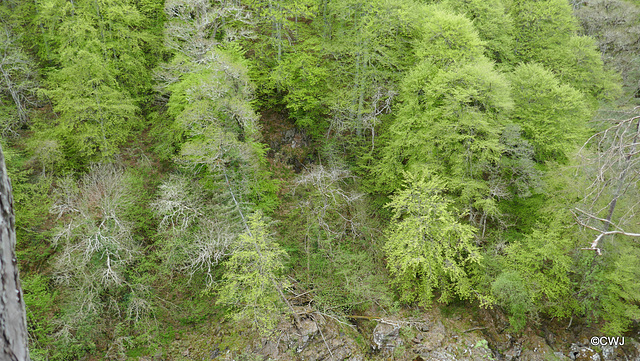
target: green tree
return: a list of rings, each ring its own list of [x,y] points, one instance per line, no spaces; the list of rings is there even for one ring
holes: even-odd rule
[[[613,100],[619,95],[619,86],[615,73],[603,70],[601,56],[597,50],[593,39],[576,35],[579,25],[568,2],[561,0],[547,0],[534,2],[517,0],[512,3],[510,13],[514,20],[516,44],[516,59],[522,62],[536,62],[542,64],[556,75],[562,81],[583,92],[588,99],[591,106],[595,109],[598,100]]]
[[[387,233],[388,239],[385,249],[389,270],[394,279],[392,283],[398,287],[402,301],[418,301],[422,304],[426,304],[434,297],[434,293],[439,292],[439,301],[448,302],[456,298],[468,299],[475,298],[486,301],[485,296],[476,290],[470,269],[478,266],[482,258],[474,242],[475,228],[459,222],[449,200],[443,195],[446,191],[445,182],[437,178],[428,179],[407,173],[406,187],[391,197],[391,202],[387,205],[392,211],[392,222]]]
[[[445,0],[442,3],[456,12],[465,16],[472,21],[480,39],[484,41],[485,55],[498,64],[508,66],[514,62],[514,54],[513,49],[515,45],[514,36],[514,27],[513,20],[508,12],[504,0],[492,0],[488,1],[476,0],[465,1]]]
[[[42,55],[56,67],[49,71],[47,95],[52,99],[55,111],[60,115],[53,133],[65,142],[67,154],[79,157],[90,157],[97,153],[102,156],[113,155],[119,146],[130,136],[132,131],[141,125],[138,104],[144,100],[150,87],[150,78],[143,44],[156,41],[145,29],[148,20],[127,0],[83,1],[68,3],[60,3],[56,0],[47,0],[38,4],[38,16],[36,20],[42,25],[44,41],[48,52]]]
[[[281,290],[289,285],[283,276],[286,253],[273,239],[269,233],[269,227],[261,213],[257,212],[251,215],[248,220],[246,232],[239,237],[237,247],[230,258],[224,262],[225,270],[216,303],[229,306],[233,309],[233,316],[236,321],[246,320],[263,332],[268,332],[277,324],[284,305]]]
[[[536,229],[520,241],[515,242],[509,245],[506,250],[506,263],[503,267],[503,273],[496,278],[492,285],[493,294],[500,303],[510,311],[510,316],[513,328],[520,328],[524,325],[526,317],[537,318],[539,311],[554,317],[568,317],[579,311],[579,305],[576,299],[572,297],[574,286],[570,277],[574,265],[570,253],[574,246],[570,237],[561,234],[555,225],[551,225],[547,230]],[[521,292],[513,292],[512,286],[523,286]]]
[[[514,21],[515,35],[515,51],[516,59],[522,62],[536,61],[543,62],[542,54],[547,51],[555,49],[559,50],[575,34],[578,29],[577,21],[573,15],[569,3],[563,0],[547,0],[539,1],[513,0],[510,9],[510,13]]]
[[[548,160],[566,160],[578,141],[586,134],[586,121],[591,114],[582,94],[570,86],[560,83],[553,74],[540,65],[536,64],[522,64],[515,69],[510,77],[512,89],[512,94],[515,104],[512,114],[512,120],[522,128],[524,138],[528,140],[534,147],[536,160],[542,162]]]
[[[508,85],[504,77],[494,70],[491,62],[485,61],[465,64],[442,71],[428,61],[420,63],[404,79],[401,97],[403,101],[395,121],[390,127],[389,140],[382,152],[382,160],[373,168],[377,175],[378,189],[388,193],[397,189],[405,171],[423,175],[438,174],[446,179],[449,189],[455,196],[457,206],[465,209],[473,223],[488,216],[499,217],[496,201],[505,196],[504,192],[494,191],[486,176],[500,160],[505,149],[500,142],[500,135],[506,121],[506,116],[513,106]]]
[[[430,7],[428,12],[429,16],[429,20],[423,22],[420,31],[420,40],[418,40],[414,50],[418,59],[423,60],[427,60],[439,67],[444,69],[455,64],[461,64],[481,60],[485,60],[483,56],[485,43],[480,38],[478,32],[471,21],[462,15],[456,14],[449,10],[441,9],[437,7]]]

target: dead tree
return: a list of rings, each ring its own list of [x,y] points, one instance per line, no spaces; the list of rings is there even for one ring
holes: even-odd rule
[[[0,235],[1,239],[0,254],[0,360],[13,361],[22,361],[29,360],[29,355],[27,345],[26,313],[24,300],[19,278],[18,267],[15,252],[16,241],[15,220],[13,209],[13,201],[11,185],[8,178],[3,153],[0,147]]]
[[[612,221],[619,201],[629,191],[634,188],[639,179],[640,171],[640,115],[636,115],[623,120],[615,120],[613,125],[602,131],[595,134],[585,143],[580,152],[592,178],[583,201],[588,210],[575,208],[574,216],[580,225],[599,233],[586,250],[594,250],[599,256],[602,252],[599,243],[605,236],[616,234],[640,238],[640,234],[629,232]],[[637,203],[626,208],[626,213],[617,218],[633,219],[635,214]],[[602,223],[594,226],[594,222]],[[597,215],[605,212],[604,216]]]

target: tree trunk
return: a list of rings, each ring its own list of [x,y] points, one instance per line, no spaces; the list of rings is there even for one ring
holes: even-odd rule
[[[16,240],[15,227],[15,219],[13,211],[13,201],[11,185],[8,178],[3,153],[0,147],[0,235],[1,239],[0,252],[0,360],[13,361],[25,361],[29,360],[27,344],[27,337],[25,305],[19,279],[19,275],[15,251]]]

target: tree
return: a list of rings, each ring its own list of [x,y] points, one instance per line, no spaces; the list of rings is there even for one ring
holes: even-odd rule
[[[80,157],[90,158],[96,154],[107,156],[116,153],[117,149],[139,125],[139,104],[146,98],[151,79],[147,67],[147,58],[142,45],[155,42],[155,38],[146,30],[147,20],[128,0],[86,0],[69,3],[52,0],[46,0],[38,4],[39,13],[36,21],[43,25],[43,35],[52,51],[46,55],[55,67],[49,73],[47,94],[53,101],[54,109],[60,116],[53,131],[57,138],[65,141],[68,154],[77,152]]]
[[[20,282],[18,266],[15,251],[16,242],[15,225],[15,218],[13,210],[13,201],[11,185],[8,178],[3,153],[0,147],[0,231],[1,235],[0,254],[0,358],[9,361],[28,361],[29,359],[25,304]]]
[[[546,0],[540,1],[514,0],[510,7],[510,13],[514,21],[515,37],[515,47],[516,59],[522,62],[536,61],[543,62],[542,53],[549,50],[560,49],[578,29],[577,21],[573,15],[570,5],[565,0]]]
[[[640,6],[629,1],[617,0],[591,0],[579,2],[574,8],[574,13],[581,23],[584,33],[589,36],[593,37],[597,40],[599,52],[608,69],[612,68],[621,73],[626,94],[637,99],[640,95],[640,72],[638,72],[640,59],[638,56],[640,45],[637,41],[637,35],[640,31]]]
[[[580,138],[586,133],[586,120],[590,115],[587,105],[582,94],[569,85],[561,84],[553,74],[540,65],[536,64],[520,64],[511,75],[512,94],[515,105],[512,115],[513,121],[522,128],[524,138],[528,140],[535,149],[535,159],[540,162],[548,160],[566,160]]]
[[[513,20],[507,10],[503,0],[492,0],[488,1],[478,0],[463,1],[449,0],[444,0],[443,4],[460,14],[462,14],[473,21],[473,26],[477,31],[480,39],[484,41],[485,55],[499,65],[509,66],[513,63],[515,55],[513,49],[515,45],[514,36],[514,27]]]
[[[571,298],[574,288],[570,277],[574,264],[569,252],[573,249],[572,239],[561,233],[558,227],[560,223],[556,221],[546,225],[544,230],[535,228],[530,235],[523,236],[521,240],[511,243],[506,249],[506,258],[501,270],[501,274],[492,282],[492,292],[501,305],[506,307],[510,314],[510,320],[514,328],[523,328],[527,318],[536,319],[540,311],[555,317],[569,317],[580,309],[577,300]],[[522,288],[514,293],[513,286]]]
[[[601,254],[599,243],[606,236],[614,235],[640,237],[640,234],[624,231],[629,227],[633,227],[633,221],[636,217],[637,195],[634,191],[638,180],[638,170],[640,166],[640,159],[637,145],[640,138],[640,116],[635,115],[627,119],[617,120],[610,126],[592,136],[582,147],[579,154],[584,162],[582,166],[584,174],[590,182],[587,186],[581,202],[585,206],[584,210],[576,208],[576,218],[580,224],[599,233],[588,249],[593,250]],[[618,217],[614,217],[618,204],[627,200],[631,202],[624,206],[625,212]]]
[[[195,61],[199,60],[219,45],[245,38],[254,37],[251,27],[254,23],[251,13],[236,2],[216,1],[214,6],[210,1],[198,0],[170,0],[165,3],[165,11],[167,18],[165,29],[165,38],[167,47],[175,52],[180,53]]]
[[[55,196],[56,200],[50,211],[65,221],[57,230],[52,243],[58,250],[53,265],[54,277],[63,294],[62,314],[59,320],[56,335],[58,346],[63,347],[70,353],[82,353],[92,349],[101,333],[112,328],[123,321],[121,315],[126,314],[131,317],[127,320],[135,325],[151,314],[151,304],[148,300],[148,291],[145,285],[132,280],[134,273],[134,262],[141,254],[141,244],[133,237],[132,224],[125,216],[127,209],[131,207],[133,196],[123,170],[111,164],[97,164],[78,183],[69,177],[59,181]]]
[[[247,320],[263,332],[268,332],[276,325],[283,305],[282,301],[287,302],[282,293],[282,289],[288,287],[288,283],[283,275],[286,253],[273,239],[269,233],[268,225],[261,213],[257,212],[250,216],[246,225],[246,232],[239,237],[237,247],[233,254],[224,264],[225,270],[222,283],[218,293],[219,297],[216,303],[231,306],[234,310],[234,320]]]
[[[406,187],[392,196],[391,201],[387,206],[392,212],[392,221],[387,233],[388,239],[385,249],[390,274],[396,278],[391,282],[399,288],[401,299],[408,302],[415,301],[425,304],[433,299],[435,291],[440,293],[439,302],[449,302],[457,297],[464,299],[475,298],[486,301],[486,297],[476,290],[470,269],[478,266],[482,258],[474,242],[475,228],[459,222],[449,200],[445,197],[446,183],[435,177],[429,180],[424,177],[407,174],[405,183]]]
[[[390,106],[398,92],[399,75],[413,64],[415,60],[411,45],[423,16],[427,16],[421,7],[409,2],[399,1],[371,1],[349,0],[347,1],[327,1],[324,5],[322,23],[318,16],[316,25],[322,32],[319,41],[323,57],[335,60],[326,63],[327,73],[334,75],[329,78],[326,86],[329,90],[324,101],[328,110],[332,128],[339,132],[355,132],[357,136],[371,136],[372,149],[375,145],[376,130],[379,126],[383,115],[390,112]]]
[[[445,10],[435,7],[431,7],[428,12],[430,16],[428,21],[423,22],[419,34],[419,40],[415,47],[416,57],[421,60],[427,60],[435,65],[439,68],[446,70],[449,66],[483,60],[484,44],[480,39],[478,32],[471,21],[467,18],[461,15],[453,13],[451,10]]]
[[[35,70],[35,66],[30,58],[21,48],[17,38],[13,33],[6,23],[0,31],[0,76],[1,74],[0,82],[3,86],[3,95],[9,95],[14,103],[17,114],[18,122],[11,122],[1,125],[7,128],[3,132],[7,130],[15,132],[12,128],[13,123],[23,124],[28,120],[27,107],[34,95],[34,92],[37,86]]]
[[[399,188],[404,171],[425,175],[438,174],[445,178],[458,207],[465,210],[472,222],[478,222],[488,216],[498,218],[497,201],[506,196],[505,192],[494,190],[486,176],[498,164],[505,149],[500,142],[500,135],[506,122],[506,116],[513,106],[506,79],[493,69],[493,64],[485,60],[441,69],[429,61],[421,62],[405,76],[401,94],[402,104],[398,110],[397,117],[389,129],[388,142],[382,152],[382,160],[374,167],[380,191],[390,193]]]
[[[187,274],[191,277],[204,275],[207,288],[214,288],[214,274],[218,265],[232,254],[237,242],[237,238],[242,232],[241,220],[235,208],[229,205],[231,201],[227,192],[216,192],[182,175],[173,175],[160,186],[158,198],[151,206],[160,219],[158,232],[164,236],[157,244],[161,246],[160,254],[163,261],[163,265],[171,272]]]
[[[367,197],[357,191],[357,178],[348,170],[337,165],[326,167],[320,165],[307,168],[295,181],[295,188],[291,195],[297,204],[287,221],[288,227],[281,234],[302,249],[298,260],[292,257],[292,263],[300,262],[303,272],[297,272],[298,286],[303,285],[312,293],[316,306],[329,312],[337,310],[363,310],[373,303],[380,306],[388,304],[390,299],[381,265],[381,256],[378,232],[372,220]]]
[[[614,100],[619,92],[616,74],[603,70],[601,55],[597,50],[592,38],[577,36],[578,26],[577,20],[573,15],[569,3],[563,0],[526,1],[516,0],[511,7],[510,13],[514,20],[516,44],[515,51],[517,60],[524,63],[535,62],[542,64],[556,75],[563,83],[568,84],[584,93],[592,109],[596,108],[599,100]]]

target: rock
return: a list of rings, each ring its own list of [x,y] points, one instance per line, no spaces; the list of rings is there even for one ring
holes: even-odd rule
[[[444,326],[439,320],[432,328],[431,330],[424,335],[424,340],[420,346],[421,355],[424,352],[428,352],[432,351],[441,346],[445,338],[446,334]]]
[[[612,346],[603,346],[601,347],[602,351],[602,359],[605,361],[612,361],[616,360],[616,347]]]
[[[505,352],[504,355],[505,360],[509,361],[513,361],[518,360],[522,352],[522,347],[518,345],[515,345],[515,346]]]
[[[373,339],[374,349],[378,350],[391,348],[395,347],[396,341],[399,335],[400,325],[389,322],[379,322],[373,332]]]
[[[557,360],[566,361],[564,360],[569,360],[569,357],[568,357],[561,352],[554,352],[554,355]]]
[[[428,332],[430,329],[429,323],[425,322],[417,325],[416,326],[417,329],[422,332]]]
[[[424,338],[425,337],[421,334],[418,334],[412,341],[413,343],[420,344]]]
[[[282,140],[283,140],[284,143],[290,143],[293,139],[295,137],[296,131],[295,129],[290,129],[285,132],[285,133]]]
[[[457,359],[455,356],[449,353],[442,351],[433,351],[428,354],[428,356],[423,356],[424,360],[427,361],[456,361]]]
[[[572,360],[579,361],[600,361],[601,359],[600,355],[592,349],[588,347],[580,346],[576,344],[572,344],[570,350],[569,356]]]

